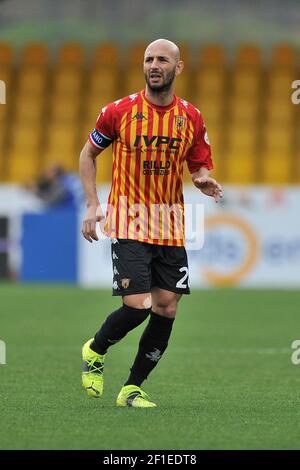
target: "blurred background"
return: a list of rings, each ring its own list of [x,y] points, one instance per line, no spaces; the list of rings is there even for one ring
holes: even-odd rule
[[[190,176],[185,173],[185,202],[205,202],[205,245],[201,251],[189,250],[192,286],[197,287],[220,286],[299,287],[300,283],[300,105],[292,104],[292,81],[299,79],[300,9],[297,0],[240,2],[235,0],[219,1],[170,0],[146,2],[113,0],[109,2],[93,0],[56,1],[44,0],[1,0],[0,5],[0,79],[5,90],[0,106],[0,278],[9,280],[67,282],[88,286],[111,286],[111,271],[107,239],[91,246],[80,237],[80,225],[84,211],[83,196],[78,176],[78,157],[101,108],[109,102],[142,89],[144,85],[142,69],[143,52],[148,42],[160,37],[175,41],[180,47],[186,70],[177,82],[176,93],[195,104],[203,114],[212,148],[215,169],[213,174],[225,188],[224,201],[218,206],[201,196],[190,185]],[[98,160],[98,179],[101,202],[105,203],[111,179],[111,150],[107,149]],[[103,262],[107,268],[98,269]]]

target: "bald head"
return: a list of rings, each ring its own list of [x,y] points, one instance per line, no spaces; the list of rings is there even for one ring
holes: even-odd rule
[[[180,59],[180,52],[178,46],[174,43],[166,39],[157,39],[149,44],[146,49],[145,52],[145,57],[149,54],[159,51],[173,58],[176,62],[177,63]]]
[[[147,85],[147,92],[159,94],[160,93],[170,93],[172,96],[176,76],[182,72],[183,68],[183,63],[180,59],[180,54],[178,46],[172,42],[165,39],[157,39],[148,45],[145,51],[144,60],[144,74]]]

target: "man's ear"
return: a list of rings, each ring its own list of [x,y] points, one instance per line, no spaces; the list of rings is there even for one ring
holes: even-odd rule
[[[175,72],[176,76],[181,74],[184,68],[184,62],[182,61],[178,61],[178,63],[176,65],[176,70]]]

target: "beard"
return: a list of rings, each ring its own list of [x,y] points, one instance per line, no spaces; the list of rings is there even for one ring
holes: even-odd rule
[[[170,89],[174,81],[175,77],[175,68],[167,74],[165,79],[161,85],[155,85],[151,84],[150,79],[146,73],[145,75],[145,79],[149,89],[154,93],[158,94],[164,92],[168,92]]]

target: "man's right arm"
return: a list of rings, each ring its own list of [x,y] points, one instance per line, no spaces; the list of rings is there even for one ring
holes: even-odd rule
[[[101,151],[101,150],[92,145],[88,140],[80,153],[79,172],[85,195],[86,198],[87,212],[86,216],[83,221],[82,228],[82,234],[88,241],[92,243],[92,240],[99,240],[96,231],[96,223],[104,217],[102,213],[100,204],[97,193],[96,184],[96,157]]]

